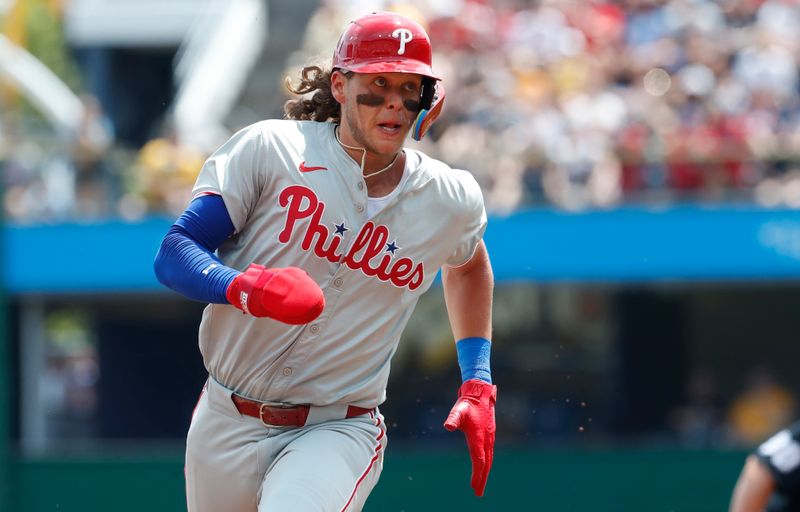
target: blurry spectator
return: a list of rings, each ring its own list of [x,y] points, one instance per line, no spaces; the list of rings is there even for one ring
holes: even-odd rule
[[[84,112],[78,131],[74,135],[70,150],[75,182],[75,211],[77,215],[98,217],[108,213],[115,195],[114,176],[106,161],[107,152],[113,141],[113,129],[109,119],[105,115],[98,100],[90,95],[83,95],[82,100]]]
[[[705,368],[698,368],[691,372],[686,385],[686,402],[671,413],[672,428],[676,433],[682,445],[693,448],[712,448],[721,441],[723,431],[722,427],[723,423],[719,392],[715,375]]]
[[[751,371],[746,380],[744,389],[732,402],[728,411],[728,420],[734,442],[744,443],[748,445],[752,445],[765,439],[768,435],[789,424],[796,413],[796,399],[791,393],[777,382],[771,372],[766,367],[757,367]]]
[[[162,136],[149,141],[140,149],[132,178],[136,179],[138,192],[145,202],[147,210],[175,215],[179,214],[191,198],[191,190],[197,175],[207,156],[195,149],[181,143],[171,126],[165,126]]]

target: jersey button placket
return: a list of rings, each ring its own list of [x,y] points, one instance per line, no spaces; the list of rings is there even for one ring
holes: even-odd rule
[[[293,371],[291,368],[287,367],[285,367],[282,372],[284,376],[288,377],[292,375]]]
[[[309,327],[309,331],[313,334],[318,334],[320,330],[320,329],[319,325],[315,324],[314,324]]]

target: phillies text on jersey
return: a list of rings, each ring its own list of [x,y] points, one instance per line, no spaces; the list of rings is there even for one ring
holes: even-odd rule
[[[293,185],[280,192],[280,205],[287,208],[286,223],[278,238],[283,243],[289,243],[298,220],[309,219],[299,231],[302,237],[301,248],[306,251],[313,249],[314,254],[333,263],[343,263],[353,270],[360,270],[365,276],[374,277],[399,287],[407,286],[411,290],[417,289],[422,283],[424,272],[423,264],[404,257],[395,259],[392,251],[385,251],[390,236],[389,229],[383,225],[376,225],[369,221],[364,224],[356,236],[356,240],[346,254],[340,251],[341,236],[331,236],[331,230],[320,221],[325,209],[325,204],[319,200],[311,189],[298,185]]]

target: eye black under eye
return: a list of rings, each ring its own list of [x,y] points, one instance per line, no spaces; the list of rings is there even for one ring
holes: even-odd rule
[[[419,112],[421,109],[421,105],[419,101],[406,99],[403,102],[404,107],[411,112]]]

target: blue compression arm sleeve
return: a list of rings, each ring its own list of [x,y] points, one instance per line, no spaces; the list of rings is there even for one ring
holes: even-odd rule
[[[189,206],[168,231],[163,240],[154,262],[155,274],[161,283],[191,299],[210,303],[227,304],[226,291],[231,282],[240,272],[224,265],[213,253],[235,230],[222,198],[217,195],[203,195],[193,200]]]
[[[492,382],[490,366],[490,362],[491,342],[484,338],[475,337],[460,339],[456,344],[459,366],[461,370],[462,378],[462,382],[472,379],[479,379],[491,384]]]

